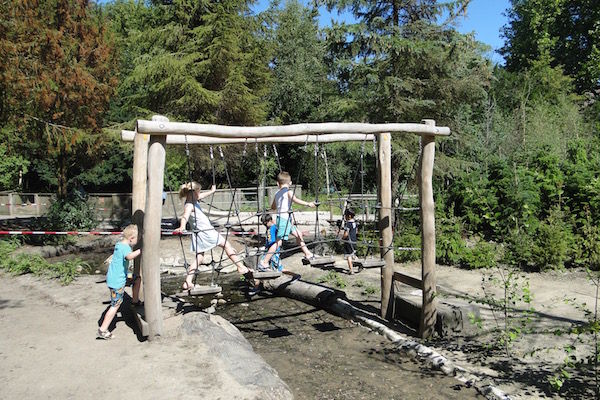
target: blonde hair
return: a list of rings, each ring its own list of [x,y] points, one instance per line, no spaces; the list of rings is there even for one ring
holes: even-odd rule
[[[285,171],[281,171],[277,176],[277,182],[280,184],[289,184],[291,181],[291,177],[289,173]]]
[[[137,225],[133,224],[131,224],[124,228],[122,232],[122,236],[126,239],[131,239],[129,238],[136,237],[137,239],[138,233],[138,229]]]
[[[201,187],[199,183],[195,181],[191,181],[193,182],[188,182],[181,185],[179,191],[179,197],[183,199],[188,197],[189,193],[193,191],[197,191],[201,190]]]

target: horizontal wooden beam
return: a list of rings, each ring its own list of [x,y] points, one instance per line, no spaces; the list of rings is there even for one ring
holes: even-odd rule
[[[417,123],[393,123],[379,124],[357,123],[312,123],[277,126],[257,126],[253,127],[231,126],[177,122],[137,120],[137,132],[154,135],[168,135],[172,134],[205,136],[225,138],[273,138],[289,136],[335,134],[357,134],[394,133],[398,132],[411,133],[428,136],[435,135],[446,136],[450,134],[450,129],[446,127],[440,127]]]
[[[422,290],[423,288],[422,280],[413,277],[408,275],[403,274],[398,272],[394,272],[393,277],[393,281],[398,281],[415,288],[420,289]]]
[[[250,144],[257,143],[313,143],[317,142],[322,143],[360,141],[373,141],[376,135],[370,134],[347,133],[347,134],[302,135],[274,137],[254,138],[249,137],[229,138],[191,135],[187,136],[187,144],[217,145],[224,144],[241,144],[246,143]],[[167,144],[172,144],[177,145],[186,143],[186,135],[180,134],[167,134]],[[121,139],[126,142],[133,142],[136,132],[127,130],[121,130]]]

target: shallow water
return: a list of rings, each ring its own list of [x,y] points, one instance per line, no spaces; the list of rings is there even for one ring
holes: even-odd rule
[[[224,289],[223,294],[228,303],[223,306],[218,306],[216,312],[234,324],[251,343],[256,353],[260,355],[275,369],[291,389],[295,399],[305,400],[406,399],[484,399],[472,388],[466,388],[456,380],[429,368],[401,352],[396,351],[388,340],[353,322],[340,318],[301,302],[285,298],[272,296],[266,293],[249,299],[243,295],[243,285],[236,276],[230,275],[218,282]],[[163,290],[177,291],[182,277],[163,279]],[[199,307],[204,308],[210,306],[211,295],[195,300]],[[209,283],[211,277],[200,275],[197,283]]]

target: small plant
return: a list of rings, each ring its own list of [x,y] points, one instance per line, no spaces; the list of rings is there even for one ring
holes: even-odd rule
[[[21,275],[29,273],[39,276],[47,276],[51,278],[59,279],[63,285],[68,285],[78,276],[83,269],[90,268],[89,264],[78,259],[70,260],[54,263],[49,263],[43,258],[37,255],[19,254],[13,257],[12,253],[18,246],[17,241],[6,241],[2,240],[0,243],[0,268],[14,275]]]
[[[362,294],[367,295],[372,295],[376,293],[377,293],[378,290],[379,289],[374,286],[370,285],[366,285],[368,286],[365,286],[362,292]]]
[[[321,276],[318,280],[318,282],[323,283],[331,283],[336,287],[341,289],[347,287],[347,283],[337,272],[331,271],[325,275]]]
[[[566,334],[570,335],[574,337],[574,343],[590,346],[591,352],[586,356],[578,358],[575,352],[576,348],[575,344],[569,344],[563,347],[565,355],[562,365],[558,368],[553,376],[549,378],[549,382],[552,388],[557,391],[561,390],[565,382],[572,378],[573,372],[587,369],[591,369],[594,374],[594,389],[595,399],[600,399],[600,373],[599,369],[600,359],[600,344],[599,340],[600,328],[600,320],[598,317],[598,297],[600,290],[600,273],[587,269],[588,277],[595,287],[595,292],[594,309],[589,309],[586,303],[578,303],[573,299],[567,299],[566,302],[572,305],[583,313],[586,320],[583,324],[572,325],[567,331],[559,329],[553,333],[558,336]]]
[[[516,269],[504,266],[500,266],[482,278],[482,288],[484,292],[483,298],[476,298],[471,301],[489,306],[493,315],[495,326],[491,331],[493,336],[490,347],[504,350],[507,357],[511,357],[511,344],[527,333],[532,321],[532,316],[535,311],[531,304],[533,298],[529,285],[529,281]],[[484,322],[474,315],[469,316],[470,322],[481,328]],[[494,293],[494,289],[500,289],[499,297]]]

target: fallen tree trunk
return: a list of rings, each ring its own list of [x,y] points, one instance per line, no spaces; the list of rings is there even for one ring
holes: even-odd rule
[[[345,292],[320,285],[293,279],[288,275],[284,275],[276,279],[263,281],[263,287],[267,290],[282,296],[298,300],[330,312],[341,317],[355,321],[386,337],[400,350],[417,357],[428,363],[432,367],[442,371],[446,375],[453,376],[458,380],[468,386],[473,386],[488,399],[510,400],[509,396],[501,390],[477,376],[458,366],[436,351],[388,327],[386,321],[374,315],[355,307],[347,301]]]

